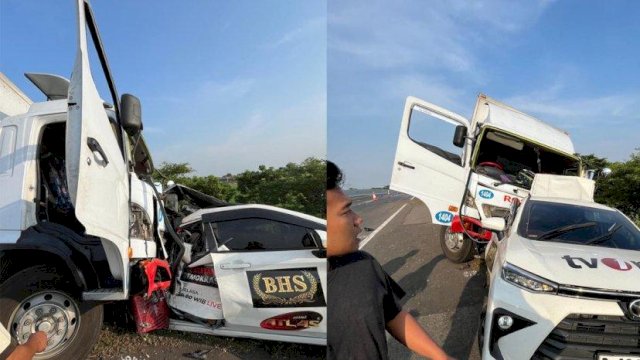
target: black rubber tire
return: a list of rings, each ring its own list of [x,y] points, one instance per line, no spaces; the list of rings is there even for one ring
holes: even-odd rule
[[[0,285],[0,321],[7,329],[11,330],[11,324],[8,323],[11,316],[21,302],[30,296],[43,290],[52,289],[65,293],[68,297],[76,301],[76,305],[79,311],[78,327],[73,337],[68,340],[70,344],[61,352],[52,357],[36,354],[35,359],[53,359],[57,360],[70,359],[85,359],[93,347],[99,336],[102,327],[103,315],[103,306],[100,304],[78,301],[80,291],[74,292],[71,284],[55,267],[44,265],[40,265],[24,269],[13,275]]]
[[[487,305],[486,300],[486,295],[485,297],[481,313],[479,317],[479,323],[477,336],[478,344],[478,348],[481,358],[483,353],[483,348],[485,336],[484,334]]]
[[[440,226],[439,235],[439,239],[443,254],[451,261],[455,263],[463,263],[468,261],[472,259],[474,253],[473,242],[465,234],[462,246],[455,251],[451,250],[446,244],[447,229],[451,228],[447,226]]]

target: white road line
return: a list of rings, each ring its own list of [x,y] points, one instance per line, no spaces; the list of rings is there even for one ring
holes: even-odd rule
[[[363,240],[361,242],[358,249],[362,249],[371,239],[389,223],[404,207],[408,205],[408,203],[406,203],[401,207],[386,220],[371,233]]]

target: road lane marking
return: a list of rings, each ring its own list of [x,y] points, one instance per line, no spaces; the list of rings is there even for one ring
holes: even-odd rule
[[[386,220],[378,227],[364,239],[360,242],[359,249],[362,249],[366,244],[394,218],[402,209],[408,205],[408,203],[406,203],[401,207]]]

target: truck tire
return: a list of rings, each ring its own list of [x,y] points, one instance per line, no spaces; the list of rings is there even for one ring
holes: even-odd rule
[[[444,255],[451,261],[455,263],[461,263],[469,261],[473,256],[473,243],[468,237],[463,234],[451,233],[451,226],[441,226],[439,233],[440,244]]]
[[[0,285],[0,321],[10,332],[13,338],[22,343],[26,340],[32,331],[41,330],[46,332],[49,342],[45,351],[37,354],[33,359],[85,359],[98,338],[102,326],[103,312],[103,307],[94,303],[78,301],[79,291],[74,292],[70,281],[64,278],[58,269],[48,265],[39,265],[24,269],[13,275]]]

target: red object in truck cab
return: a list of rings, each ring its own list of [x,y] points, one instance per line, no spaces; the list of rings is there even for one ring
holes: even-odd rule
[[[482,228],[480,220],[470,217],[466,217],[462,220],[459,215],[455,215],[452,221],[451,226],[451,233],[462,233],[466,230],[467,234],[474,238],[478,240],[482,240],[489,241],[492,236],[492,231]]]

